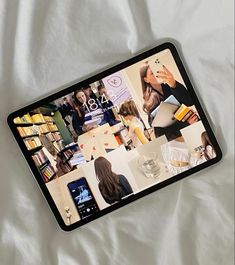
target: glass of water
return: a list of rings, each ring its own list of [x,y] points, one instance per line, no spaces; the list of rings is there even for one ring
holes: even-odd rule
[[[139,159],[138,160],[138,164],[141,170],[147,178],[155,178],[159,176],[160,174],[160,167],[157,161],[157,157],[158,158],[156,153],[149,153],[147,154],[141,155]]]

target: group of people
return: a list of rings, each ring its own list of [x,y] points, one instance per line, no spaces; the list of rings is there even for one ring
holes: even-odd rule
[[[106,89],[103,85],[99,85],[97,88],[99,95],[98,97],[92,90],[90,86],[78,89],[74,93],[71,98],[65,97],[63,99],[63,103],[59,109],[63,119],[67,125],[72,124],[73,129],[78,136],[94,128],[94,124],[87,122],[87,121],[91,120],[97,116],[99,116],[97,125],[101,125],[108,122],[111,126],[117,123],[116,119],[112,110],[113,104],[109,97]]]

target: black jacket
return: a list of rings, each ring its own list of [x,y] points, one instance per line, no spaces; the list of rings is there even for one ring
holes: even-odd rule
[[[173,95],[179,102],[179,103],[184,104],[187,106],[189,106],[193,105],[193,102],[191,97],[188,91],[181,83],[177,82],[176,81],[176,86],[175,88],[171,88],[170,86],[166,84],[162,84],[163,94],[162,96],[161,94],[162,100],[162,101],[166,100],[169,96]],[[183,122],[177,121],[172,125],[164,128],[160,127],[154,127],[154,132],[156,137],[161,137],[159,136],[165,135],[166,137],[169,141],[174,139],[181,135],[179,130],[189,125],[187,122]],[[149,114],[149,123],[151,127],[152,120],[153,120],[150,114],[153,110],[151,110]],[[154,110],[156,107],[158,106],[154,106]]]
[[[106,203],[111,204],[115,203],[116,202],[121,201],[122,198],[132,193],[133,193],[133,191],[128,181],[125,176],[121,175],[118,175],[119,179],[119,182],[120,190],[118,195],[113,194],[115,195],[108,196],[102,193],[103,188],[100,182],[99,185],[99,189],[101,193],[101,194],[106,202]]]

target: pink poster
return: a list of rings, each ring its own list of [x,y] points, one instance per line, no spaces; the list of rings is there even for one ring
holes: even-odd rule
[[[103,83],[107,90],[111,100],[112,101],[114,105],[119,105],[125,101],[131,98],[133,98],[132,97],[126,85],[123,77],[121,71],[119,71],[102,79]]]

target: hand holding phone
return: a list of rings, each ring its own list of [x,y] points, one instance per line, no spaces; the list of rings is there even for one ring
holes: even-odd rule
[[[152,58],[154,59],[148,61],[148,64],[156,79],[159,84],[162,84],[163,83],[163,79],[159,77],[157,77],[158,73],[159,72],[164,70],[163,66],[159,59],[156,57]]]
[[[160,78],[164,81],[161,82],[168,84],[171,88],[175,88],[176,86],[176,81],[172,73],[163,65],[163,70],[161,70],[157,71],[156,78]]]

